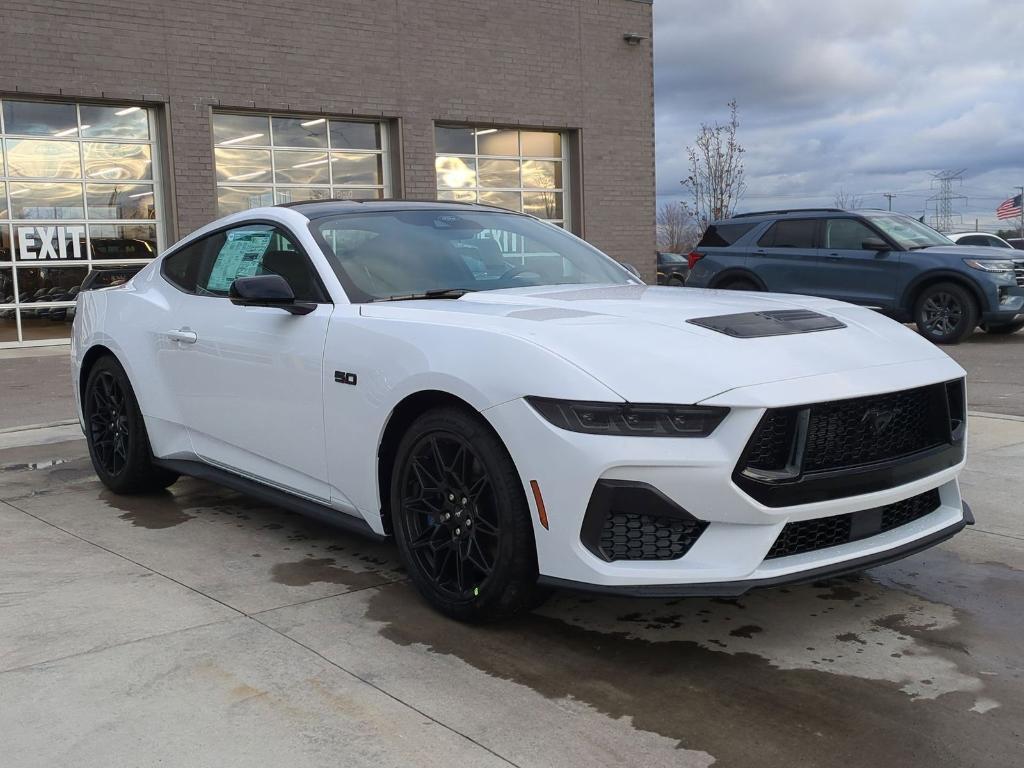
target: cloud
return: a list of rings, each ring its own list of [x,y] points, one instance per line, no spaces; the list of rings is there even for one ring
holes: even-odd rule
[[[701,123],[725,120],[730,98],[739,102],[748,189],[742,209],[830,204],[838,187],[864,196],[864,205],[883,205],[882,192],[896,192],[894,207],[920,216],[931,193],[931,173],[943,168],[966,168],[964,218],[972,227],[975,216],[995,227],[994,209],[1024,178],[1024,76],[1024,15],[1011,3],[982,0],[865,0],[837,3],[806,0],[656,0],[655,11],[655,74],[659,198],[668,199],[686,195],[678,181],[687,175],[686,145],[693,141]]]

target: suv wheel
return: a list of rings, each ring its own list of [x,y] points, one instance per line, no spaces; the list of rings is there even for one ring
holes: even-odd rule
[[[478,416],[456,408],[444,407],[428,411],[413,423],[399,444],[392,477],[390,501],[393,528],[402,560],[418,590],[437,610],[457,620],[475,622],[499,619],[533,607],[543,593],[538,589],[536,551],[530,510],[518,473],[504,445]]]
[[[1014,322],[1001,324],[993,324],[985,323],[981,326],[984,331],[989,334],[1000,335],[1005,335],[1012,334],[1024,328],[1024,321],[1018,321]]]
[[[972,333],[978,321],[978,308],[976,300],[967,289],[955,283],[943,282],[928,286],[918,295],[914,308],[914,319],[920,333],[934,343],[943,344],[956,344],[962,341]]]

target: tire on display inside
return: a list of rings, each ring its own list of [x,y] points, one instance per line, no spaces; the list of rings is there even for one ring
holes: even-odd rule
[[[530,509],[517,471],[504,445],[479,416],[457,407],[442,407],[426,412],[413,422],[398,446],[391,482],[390,506],[394,532],[403,562],[420,593],[439,611],[458,620],[476,622],[495,620],[534,607],[542,593],[536,585],[538,572]]]
[[[154,464],[145,424],[127,374],[114,357],[109,355],[99,359],[90,370],[83,393],[82,405],[86,428],[86,438],[92,464],[101,482],[114,492],[128,494],[162,490],[174,482],[179,476]]]

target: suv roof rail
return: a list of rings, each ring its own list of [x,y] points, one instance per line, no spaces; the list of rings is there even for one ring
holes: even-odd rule
[[[846,213],[850,212],[843,209],[831,207],[821,207],[817,208],[799,208],[775,210],[758,211],[735,214],[731,218],[738,218],[768,215],[777,215],[793,213],[810,212],[835,212]]]

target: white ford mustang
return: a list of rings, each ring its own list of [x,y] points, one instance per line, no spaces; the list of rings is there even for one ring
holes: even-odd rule
[[[581,240],[534,218],[483,206],[436,203],[324,201],[253,210],[224,218],[185,238],[122,286],[80,293],[74,325],[73,365],[80,415],[98,477],[114,491],[129,493],[164,489],[183,474],[207,478],[368,535],[393,535],[413,581],[435,608],[460,619],[483,621],[531,606],[546,584],[636,595],[737,595],[752,587],[815,579],[892,560],[947,539],[973,520],[956,482],[965,457],[966,409],[963,370],[933,344],[867,308],[803,297],[651,287]]]

